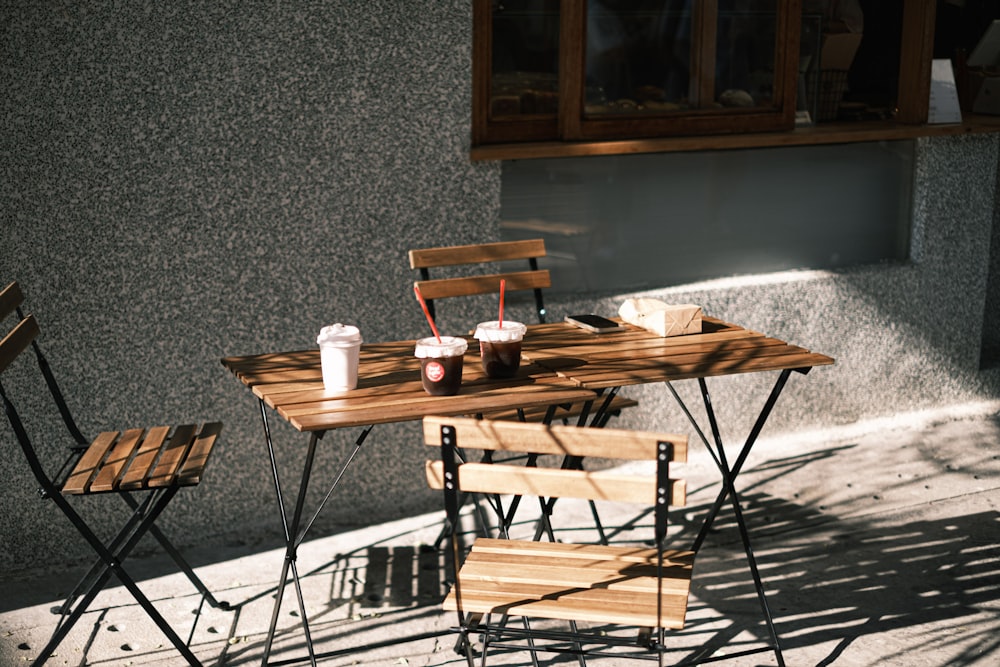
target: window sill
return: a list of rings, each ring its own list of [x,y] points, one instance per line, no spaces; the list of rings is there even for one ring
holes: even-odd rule
[[[527,159],[664,152],[680,152],[813,145],[908,139],[935,136],[951,136],[1000,132],[1000,117],[965,113],[961,124],[919,125],[880,121],[841,123],[826,123],[785,132],[750,134],[676,137],[596,142],[549,142],[485,145],[473,147],[469,153],[472,161]]]

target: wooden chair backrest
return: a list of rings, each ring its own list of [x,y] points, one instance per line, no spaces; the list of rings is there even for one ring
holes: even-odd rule
[[[546,256],[544,239],[529,240],[418,249],[409,250],[410,267],[420,271],[421,278],[415,284],[433,311],[433,301],[438,299],[498,293],[500,279],[506,280],[505,288],[508,292],[530,290],[535,291],[536,303],[540,312],[540,318],[544,318],[544,307],[542,303],[540,290],[551,287],[551,277],[548,269],[538,269],[537,259]],[[504,271],[491,273],[431,279],[429,269],[437,268],[487,264],[527,259],[529,268],[525,271]]]
[[[46,495],[63,494],[85,494],[173,486],[188,486],[198,484],[223,425],[217,421],[202,425],[158,426],[147,429],[102,432],[92,442],[81,435],[48,363],[35,341],[41,330],[33,314],[24,316],[20,308],[25,298],[15,281],[0,292],[0,331],[8,331],[0,339],[0,375],[4,372],[21,353],[32,346],[38,368],[73,442],[65,464],[54,480],[45,470],[24,424],[4,386],[0,382],[0,402],[31,468]],[[9,330],[7,320],[16,312],[17,320]]]
[[[0,340],[0,374],[13,362],[17,356],[27,348],[39,333],[39,328],[34,316],[29,316],[21,320]],[[0,294],[0,322],[4,321],[19,308],[23,301],[23,295],[18,284],[14,282],[6,287]]]
[[[458,447],[463,451],[482,450],[591,458],[596,457],[626,461],[656,461],[662,456],[668,462],[685,462],[687,455],[687,437],[680,435],[604,428],[600,429],[508,421],[449,417],[426,417],[423,423],[425,444],[442,447],[442,426],[453,428]],[[656,477],[621,473],[612,470],[594,471],[525,466],[521,463],[470,463],[459,465],[457,488],[466,492],[573,498],[654,504],[659,496]],[[429,460],[426,465],[427,480],[431,488],[444,489],[445,465],[441,460]],[[686,499],[686,487],[683,479],[670,479],[666,498],[671,506],[684,506]]]
[[[15,281],[6,286],[0,294],[0,320],[4,319],[23,303],[23,293],[20,288],[18,283]]]

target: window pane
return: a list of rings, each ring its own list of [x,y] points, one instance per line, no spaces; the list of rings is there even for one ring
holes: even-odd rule
[[[716,51],[714,102],[727,107],[771,107],[774,92],[776,16],[772,8],[770,12],[726,12],[719,15]]]
[[[491,120],[539,115],[555,116],[558,112],[559,0],[504,0],[494,2],[492,13],[492,83],[489,112]]]
[[[503,163],[501,199],[501,235],[505,240],[544,237],[550,256],[547,261],[556,291],[626,291],[669,286],[722,277],[795,269],[829,269],[879,261],[906,259],[909,239],[913,141],[745,150],[512,161]]]
[[[777,0],[756,0],[752,2],[729,0],[589,0],[586,31],[586,114],[595,115],[647,113],[658,114],[696,109],[771,107],[775,70],[775,41]]]

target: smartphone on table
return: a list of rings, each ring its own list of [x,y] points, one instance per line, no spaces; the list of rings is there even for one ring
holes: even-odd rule
[[[607,318],[593,314],[566,315],[565,321],[576,326],[595,333],[605,333],[620,330],[620,324]]]

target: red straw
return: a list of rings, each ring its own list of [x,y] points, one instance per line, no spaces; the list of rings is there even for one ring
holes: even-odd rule
[[[421,294],[418,286],[414,284],[414,292],[421,306],[429,324],[439,344],[442,342],[441,337],[431,316],[427,305]]]
[[[500,279],[500,290],[499,313],[499,326],[502,330],[503,322],[504,302],[505,288],[506,279]]]

